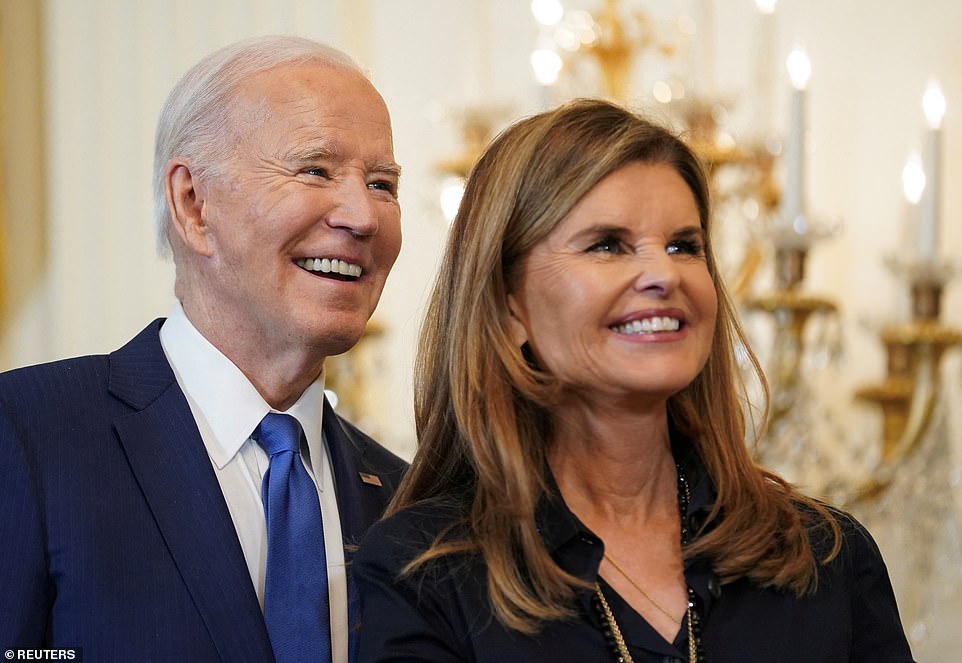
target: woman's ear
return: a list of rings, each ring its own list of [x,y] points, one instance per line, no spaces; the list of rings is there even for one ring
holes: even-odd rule
[[[513,342],[516,347],[520,347],[528,342],[528,335],[527,322],[524,313],[524,308],[513,293],[507,296],[507,302],[509,314],[509,332]]]
[[[208,257],[212,254],[207,223],[206,202],[199,179],[192,172],[189,164],[186,160],[175,158],[169,161],[165,170],[165,184],[168,206],[172,222],[168,232],[172,233],[171,245],[178,243],[183,245],[189,250]]]

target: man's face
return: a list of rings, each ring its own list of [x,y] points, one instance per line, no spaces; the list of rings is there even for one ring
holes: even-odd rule
[[[208,246],[198,290],[202,303],[196,308],[212,318],[196,322],[233,344],[244,343],[246,352],[279,353],[288,348],[329,356],[349,349],[359,338],[376,305],[401,244],[400,213],[397,197],[399,171],[394,159],[390,120],[385,104],[371,84],[356,72],[315,64],[282,65],[252,77],[240,88],[238,107],[233,116],[238,143],[223,167],[200,184]]]

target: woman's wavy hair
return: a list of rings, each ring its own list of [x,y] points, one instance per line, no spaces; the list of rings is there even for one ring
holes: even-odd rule
[[[808,535],[825,525],[831,542],[825,561],[836,554],[840,544],[838,525],[824,506],[796,492],[785,481],[755,465],[746,445],[748,407],[745,384],[735,358],[735,347],[742,348],[767,397],[767,387],[758,362],[751,352],[722,279],[712,247],[709,186],[703,165],[682,139],[665,128],[611,102],[582,99],[516,122],[492,142],[470,173],[421,330],[415,370],[415,411],[419,450],[388,512],[428,499],[458,500],[465,504],[464,521],[456,523],[405,569],[409,573],[439,557],[466,552],[480,552],[488,568],[488,592],[496,617],[510,629],[533,633],[542,621],[570,616],[573,596],[584,584],[560,568],[549,555],[536,528],[535,509],[548,490],[544,476],[551,410],[561,387],[529,361],[511,339],[507,301],[523,259],[567,214],[584,195],[609,174],[632,162],[670,165],[684,179],[693,194],[705,232],[707,263],[718,296],[717,327],[707,364],[691,384],[668,400],[670,424],[694,445],[718,495],[705,527],[684,554],[706,557],[724,582],[742,577],[802,594],[815,588],[818,562]]]

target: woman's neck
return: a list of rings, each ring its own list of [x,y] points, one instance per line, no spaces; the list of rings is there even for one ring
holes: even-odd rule
[[[676,472],[669,439],[666,409],[662,408],[654,412],[610,412],[603,416],[591,416],[565,408],[566,415],[555,421],[554,436],[548,452],[548,461],[566,503],[585,522],[598,519],[609,521],[636,521],[676,511]]]

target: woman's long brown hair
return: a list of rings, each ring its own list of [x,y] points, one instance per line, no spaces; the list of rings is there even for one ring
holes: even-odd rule
[[[535,507],[546,492],[544,476],[546,446],[551,433],[548,415],[559,386],[525,359],[509,334],[507,299],[522,259],[568,212],[582,196],[607,175],[633,161],[668,164],[680,174],[693,193],[706,234],[708,265],[718,296],[717,327],[707,365],[689,386],[668,400],[668,416],[675,427],[693,442],[718,495],[703,533],[683,552],[707,558],[724,583],[745,576],[761,585],[779,587],[802,594],[815,588],[818,564],[832,559],[840,547],[840,530],[833,516],[823,505],[800,494],[778,476],[755,465],[746,445],[747,402],[742,374],[735,361],[735,347],[743,347],[767,398],[767,388],[757,360],[750,350],[717,267],[711,243],[709,188],[702,165],[681,139],[664,128],[614,104],[598,100],[578,100],[516,123],[495,139],[473,169],[452,228],[421,331],[415,370],[415,410],[419,449],[388,513],[427,499],[466,499],[463,523],[469,536],[442,535],[405,569],[409,573],[443,556],[467,552],[481,553],[488,571],[488,592],[496,616],[509,628],[530,634],[542,621],[570,616],[573,596],[583,585],[552,561],[535,526]],[[817,560],[809,538],[813,531],[824,528],[829,546],[827,557]]]

